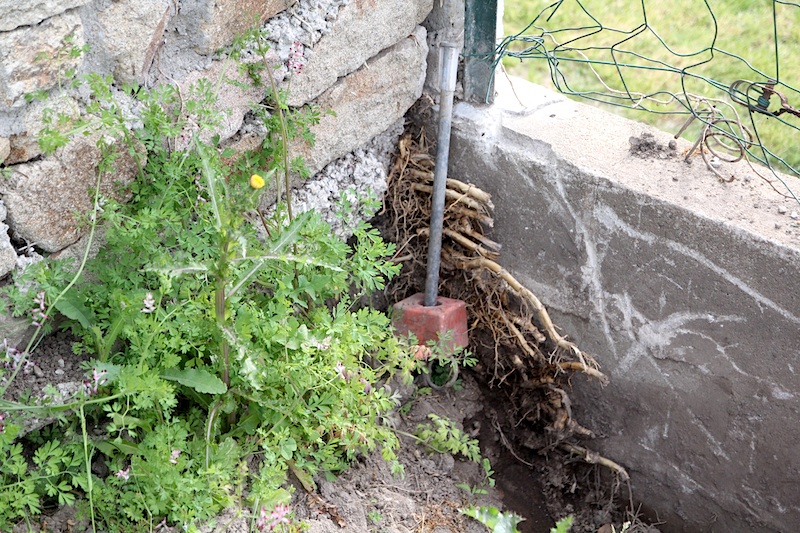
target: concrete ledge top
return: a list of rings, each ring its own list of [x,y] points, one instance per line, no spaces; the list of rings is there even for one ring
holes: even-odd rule
[[[626,119],[599,108],[573,101],[560,94],[518,78],[505,79],[497,78],[498,94],[494,108],[476,107],[461,103],[455,113],[476,122],[476,128],[487,124],[487,117],[479,118],[484,113],[500,114],[504,134],[515,133],[531,138],[531,151],[542,152],[542,146],[535,143],[545,143],[556,157],[570,162],[589,174],[604,178],[637,192],[690,209],[699,215],[754,234],[763,239],[800,251],[800,205],[795,199],[782,197],[744,161],[733,163],[719,162],[718,173],[733,180],[725,184],[708,168],[696,150],[688,163],[684,160],[693,143],[646,125]],[[781,175],[782,179],[800,196],[800,178]],[[785,193],[785,188],[764,166],[755,166],[763,176],[772,177],[776,188]],[[633,143],[641,142],[644,134],[647,144],[632,150]]]

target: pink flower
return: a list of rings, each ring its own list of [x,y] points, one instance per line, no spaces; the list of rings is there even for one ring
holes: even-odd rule
[[[33,318],[32,325],[39,328],[42,324],[48,317],[44,312],[46,308],[45,301],[45,292],[41,290],[33,300],[35,304],[39,306],[31,310],[32,320]]]
[[[147,292],[145,297],[143,300],[143,307],[141,310],[142,313],[151,313],[155,311],[155,301],[151,292]]]
[[[128,480],[129,479],[130,471],[130,464],[127,468],[123,469],[121,469],[115,473],[115,476],[124,480]]]
[[[5,351],[5,357],[2,363],[2,367],[13,369],[21,364],[25,364],[24,371],[28,372],[29,362],[32,370],[32,364],[24,357],[25,353],[20,351],[14,347],[8,345],[8,340],[5,337],[0,345],[0,351]]]
[[[290,48],[289,54],[288,65],[289,69],[296,75],[299,75],[302,71],[306,63],[304,53],[304,45],[299,41],[294,41]]]
[[[287,505],[278,504],[271,513],[268,514],[265,507],[261,507],[260,516],[256,523],[256,525],[259,531],[273,531],[281,524],[291,524],[290,520],[285,516],[291,511]]]
[[[173,464],[177,464],[177,460],[180,456],[182,452],[178,449],[175,449],[171,452],[170,461]]]
[[[104,385],[108,381],[105,377],[107,370],[98,371],[97,368],[92,368],[92,379],[84,381],[84,390],[87,395],[91,396],[97,393],[100,386]]]
[[[348,372],[344,365],[341,361],[338,361],[335,368],[339,377],[345,381],[349,381],[351,375],[349,371]]]

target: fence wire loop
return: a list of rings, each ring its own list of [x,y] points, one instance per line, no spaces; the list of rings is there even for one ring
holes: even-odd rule
[[[503,37],[497,46],[492,60],[495,72],[504,59],[541,60],[547,65],[553,85],[562,93],[636,110],[668,115],[688,115],[676,137],[686,133],[689,127],[699,120],[700,132],[687,157],[699,151],[708,168],[721,180],[731,181],[719,172],[719,162],[737,163],[743,160],[780,195],[800,201],[781,172],[800,178],[800,171],[785,159],[792,155],[792,161],[800,161],[794,154],[779,155],[763,137],[756,117],[762,116],[800,133],[800,123],[788,117],[800,117],[800,110],[790,104],[792,97],[800,98],[800,91],[780,78],[780,58],[790,56],[793,51],[779,53],[779,45],[786,47],[787,39],[779,39],[778,27],[785,27],[784,10],[793,10],[787,15],[800,17],[800,4],[778,0],[771,0],[772,13],[760,12],[765,17],[771,16],[775,65],[759,65],[717,45],[719,36],[718,15],[707,0],[698,0],[693,12],[703,17],[707,34],[696,37],[697,43],[680,41],[678,46],[659,32],[659,21],[655,2],[630,0],[624,7],[629,25],[602,23],[619,14],[619,7],[589,8],[590,2],[581,0],[558,0],[543,8],[521,32]],[[673,76],[680,87],[662,86],[651,92],[637,92],[635,74],[645,71]],[[739,70],[751,72],[729,84],[707,75],[713,61],[730,62]],[[657,43],[656,50],[649,55],[645,53],[645,42]],[[661,16],[669,15],[669,4],[659,4]],[[758,170],[752,162],[761,162],[767,169]],[[700,88],[699,93],[689,91],[688,86]],[[774,75],[768,75],[759,68],[772,70]],[[766,81],[749,81],[747,76]],[[799,46],[790,40],[788,46]],[[606,5],[597,1],[592,6]]]

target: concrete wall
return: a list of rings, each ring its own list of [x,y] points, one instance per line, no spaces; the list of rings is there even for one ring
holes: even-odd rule
[[[457,105],[449,173],[491,192],[496,208],[493,238],[503,243],[503,265],[543,299],[557,323],[585,350],[595,354],[612,383],[604,389],[597,384],[574,380],[574,408],[580,421],[602,436],[589,445],[625,466],[631,473],[635,497],[647,503],[666,524],[663,531],[764,532],[795,531],[800,521],[800,333],[800,229],[795,216],[799,206],[778,196],[743,163],[719,167],[723,175],[736,177],[731,183],[720,183],[698,157],[689,165],[682,160],[689,143],[669,148],[670,135],[578,103],[518,79],[513,83],[525,109],[505,87],[495,108]]]

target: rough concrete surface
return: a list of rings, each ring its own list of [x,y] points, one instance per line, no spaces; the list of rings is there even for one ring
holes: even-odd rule
[[[370,67],[363,67],[341,79],[315,101],[323,113],[320,123],[312,129],[317,138],[314,147],[301,146],[294,152],[304,156],[307,165],[312,172],[316,172],[335,159],[363,145],[405,114],[414,102],[420,97],[425,76],[427,47],[425,43],[425,29],[419,25],[412,35],[384,51],[372,59]],[[324,113],[333,110],[335,115]],[[374,98],[379,93],[382,98]]]
[[[198,51],[203,54],[212,53],[220,47],[228,45],[238,36],[255,25],[262,24],[267,20],[293,4],[297,0],[201,0],[196,3],[204,12],[204,17],[199,26]]]
[[[77,137],[50,157],[37,161],[12,166],[9,178],[0,182],[0,193],[8,211],[7,222],[16,238],[47,252],[56,252],[77,241],[88,229],[85,217],[93,205],[90,191],[96,184],[97,166],[101,158],[101,151],[96,145],[96,137]],[[115,160],[116,173],[102,177],[100,190],[102,195],[122,200],[124,196],[121,188],[130,183],[136,175],[137,165],[126,151]]]
[[[297,213],[313,210],[320,214],[324,220],[330,224],[333,232],[345,240],[351,236],[358,222],[371,218],[375,213],[368,210],[364,203],[366,199],[378,200],[387,189],[387,176],[391,155],[403,130],[403,120],[399,119],[396,123],[362,147],[332,162],[292,192],[293,209]],[[349,206],[343,209],[345,203]]]
[[[220,122],[213,130],[209,130],[200,135],[207,143],[213,135],[219,135],[221,141],[225,141],[235,134],[243,124],[244,116],[250,109],[252,105],[261,102],[265,96],[265,86],[253,86],[252,82],[246,74],[239,71],[236,64],[230,61],[213,61],[211,65],[206,69],[192,73],[178,84],[182,94],[191,97],[193,84],[197,88],[200,81],[207,81],[216,93],[217,99],[214,105],[214,110],[220,118]],[[188,143],[192,132],[185,132],[186,138],[178,144],[181,149]]]
[[[45,128],[43,117],[45,110],[50,109],[53,117],[63,116],[76,119],[80,116],[81,110],[77,101],[68,95],[60,95],[57,97],[46,100],[33,102],[25,108],[23,119],[17,124],[24,128],[10,136],[9,153],[5,161],[6,166],[26,162],[43,155],[38,141],[41,130]]]
[[[267,21],[263,26],[273,49],[283,60],[287,60],[290,55],[292,46],[296,41],[307,47],[312,47],[331,31],[342,7],[348,5],[351,0],[299,0],[289,8]]]
[[[352,2],[342,8],[329,33],[322,37],[314,47],[300,73],[292,77],[292,90],[289,96],[289,104],[295,106],[308,102],[323,92],[339,78],[369,63],[373,56],[411,34],[431,11],[433,0],[393,0],[374,3]]]
[[[145,75],[152,63],[156,52],[163,42],[163,34],[170,15],[170,0],[139,0],[129,3],[116,2],[97,12],[97,25],[90,26],[98,33],[89,35],[89,41],[94,43],[93,55],[103,55],[109,63],[107,67],[96,70],[112,72],[116,81],[123,83],[143,83]]]
[[[0,137],[0,163],[3,163],[8,157],[10,155],[11,149],[10,139],[6,137]]]
[[[47,18],[60,14],[67,10],[87,4],[92,0],[0,0],[0,33],[13,30],[21,26],[35,25]]]
[[[4,203],[0,200],[0,278],[4,277],[15,268],[17,261],[17,254],[10,241],[8,234],[8,226],[4,223],[7,213]]]
[[[513,83],[525,109],[503,88],[497,108],[457,106],[450,160],[452,177],[474,183],[491,194],[496,205],[494,238],[504,245],[504,266],[544,300],[554,318],[582,348],[595,354],[612,381],[605,389],[575,383],[573,408],[580,419],[601,436],[589,445],[630,470],[635,497],[667,524],[660,526],[666,532],[794,531],[800,520],[800,457],[797,453],[800,407],[800,289],[800,227],[786,213],[799,208],[776,194],[743,163],[722,166],[719,171],[736,179],[724,184],[698,160],[689,165],[682,160],[689,143],[680,141],[671,155],[670,135],[568,99],[517,79]],[[664,149],[642,154],[637,148],[642,135]]]
[[[38,90],[48,90],[58,85],[65,70],[72,68],[78,68],[82,62],[82,57],[71,57],[69,53],[72,47],[81,47],[84,43],[84,35],[81,20],[76,11],[72,10],[50,18],[35,26],[24,26],[12,31],[0,33],[0,108],[18,106],[24,104],[23,95]],[[69,38],[72,42],[65,42]]]

